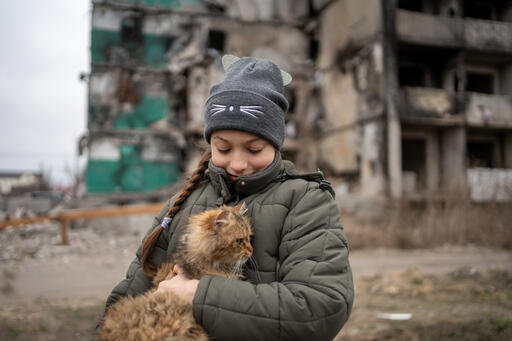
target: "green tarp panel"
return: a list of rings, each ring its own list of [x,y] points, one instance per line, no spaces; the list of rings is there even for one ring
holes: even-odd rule
[[[166,185],[171,183],[175,183],[178,179],[180,175],[179,165],[175,162],[171,163],[165,162],[155,162],[143,161],[142,168],[143,166],[144,186],[145,190],[152,190],[160,188]]]
[[[136,106],[134,110],[130,112],[122,112],[117,118],[114,123],[114,127],[118,129],[145,129],[151,124],[164,118],[169,116],[170,112],[167,98],[163,97],[149,96],[144,96]]]
[[[145,190],[143,180],[143,170],[141,165],[134,165],[127,167],[123,167],[122,171],[121,171],[119,180],[120,182],[120,186],[123,192],[141,192]]]
[[[99,30],[93,28],[91,31],[91,63],[104,63],[108,62],[108,48],[112,46],[121,46],[121,40],[120,31]]]
[[[166,36],[148,35],[144,35],[144,54],[143,61],[145,65],[156,67],[163,67],[166,63],[166,57],[165,55],[170,45],[170,37]]]
[[[130,166],[139,165],[141,162],[140,154],[140,150],[137,148],[131,145],[122,145],[120,148],[121,159],[120,161],[122,166]]]
[[[169,106],[167,98],[163,97],[144,96],[140,102],[136,107],[135,111],[135,115],[143,122],[147,125],[160,120],[170,114],[169,110]]]
[[[119,192],[142,192],[155,190],[176,182],[180,175],[179,163],[175,162],[147,161],[141,159],[139,148],[129,145],[122,145],[120,148],[121,160],[101,160],[89,159],[86,171],[86,184],[88,193],[95,194],[105,194]]]
[[[86,185],[88,193],[112,193],[116,191],[117,187],[117,172],[119,168],[119,162],[115,160],[99,160],[89,159],[86,170]]]
[[[109,49],[116,46],[124,48],[129,54],[131,58],[141,64],[158,68],[165,66],[167,60],[165,55],[171,43],[171,38],[169,36],[147,35],[143,36],[142,42],[138,43],[133,41],[123,42],[121,39],[121,35],[120,31],[113,31],[97,29],[93,28],[91,32],[91,63],[105,63],[109,62]]]

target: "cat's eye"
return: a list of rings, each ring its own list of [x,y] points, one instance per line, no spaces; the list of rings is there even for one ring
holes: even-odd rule
[[[236,238],[236,242],[241,245],[243,244],[243,239],[242,238],[238,238],[237,240]]]

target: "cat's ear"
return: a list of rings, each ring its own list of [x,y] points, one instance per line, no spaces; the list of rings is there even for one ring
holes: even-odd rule
[[[227,222],[228,214],[229,216],[229,211],[225,210],[221,210],[221,211],[217,216],[215,219],[214,226],[215,230],[217,230],[217,231]]]
[[[237,210],[240,215],[244,215],[247,212],[248,208],[245,202],[243,202],[235,206],[236,212]]]

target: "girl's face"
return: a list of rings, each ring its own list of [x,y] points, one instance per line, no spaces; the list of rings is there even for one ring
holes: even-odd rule
[[[230,179],[234,180],[239,176],[252,174],[263,170],[273,162],[276,150],[274,146],[264,139],[253,134],[236,130],[220,130],[212,133],[211,140],[212,160],[213,164],[226,170]]]

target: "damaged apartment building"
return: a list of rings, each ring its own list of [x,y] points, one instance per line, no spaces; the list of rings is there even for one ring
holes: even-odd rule
[[[294,80],[286,89],[291,108],[286,116],[286,140],[283,153],[303,170],[323,169],[331,179],[343,181],[351,193],[368,198],[424,197],[467,189],[475,201],[510,197],[512,152],[512,1],[430,0],[142,0],[93,0],[92,4],[91,71],[89,78],[88,133],[80,142],[81,150],[87,149],[88,160],[86,180],[88,193],[140,192],[155,191],[177,181],[197,155],[202,132],[203,108],[209,89],[223,74],[219,58],[224,54],[269,58],[293,75]]]

